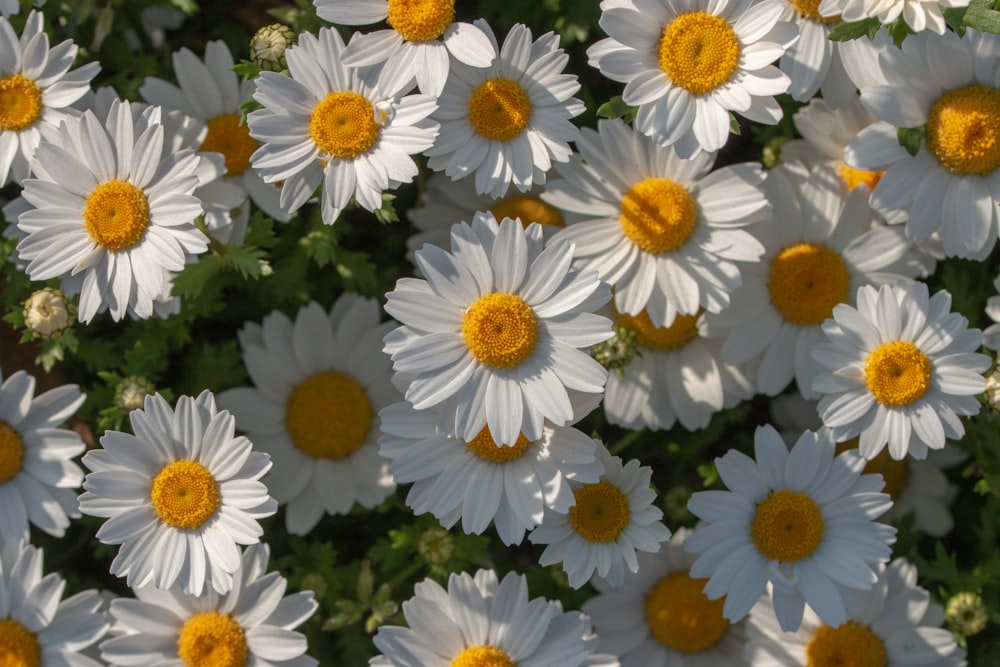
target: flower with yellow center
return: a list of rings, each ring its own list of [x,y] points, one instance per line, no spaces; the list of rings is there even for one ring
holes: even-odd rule
[[[197,614],[187,619],[182,626],[177,640],[178,656],[186,667],[246,667],[249,655],[244,631],[231,616],[214,611],[209,611]]]
[[[86,230],[94,242],[110,251],[129,249],[140,241],[149,223],[149,202],[144,192],[129,182],[115,179],[98,185],[86,198],[83,216]]]
[[[648,178],[637,183],[626,192],[622,199],[620,221],[623,233],[637,246],[648,253],[655,254],[677,250],[688,240],[698,222],[697,208],[694,200],[685,187],[669,179],[659,178]]]
[[[524,362],[534,350],[538,337],[538,322],[531,308],[515,294],[494,293],[485,294],[469,306],[463,318],[462,333],[469,351],[476,360],[487,366],[504,369],[512,368]]]
[[[689,91],[694,95],[703,95],[726,83],[737,69],[741,53],[740,43],[733,29],[725,18],[702,11],[692,11],[678,16],[664,27],[658,50],[660,67],[673,84]]]
[[[150,495],[153,507],[158,517],[165,523],[175,528],[192,529],[198,528],[214,515],[219,505],[219,491],[218,484],[207,469],[196,461],[180,460],[167,465],[154,478]]]
[[[25,452],[23,441],[16,431],[4,422],[0,420],[0,484],[6,483],[21,471],[22,463]]]
[[[21,74],[13,74],[0,78],[0,130],[9,131],[19,131],[31,126],[41,117],[42,109],[42,96],[41,89],[31,80]]]
[[[379,133],[379,125],[375,119],[375,109],[365,97],[352,91],[331,92],[315,107],[310,120],[309,133],[319,150],[330,157],[344,159],[352,159],[367,151],[376,143]]]
[[[476,133],[487,139],[501,141],[508,141],[519,135],[528,125],[531,117],[532,105],[529,97],[519,83],[513,80],[500,78],[501,79],[487,79],[473,90],[468,103],[468,113],[469,121]]]
[[[199,150],[222,153],[225,158],[226,174],[236,176],[243,174],[250,165],[250,157],[260,144],[250,137],[248,126],[242,123],[239,115],[235,113],[218,115],[207,122],[207,132]]]
[[[717,643],[729,628],[729,622],[722,615],[723,600],[709,600],[702,591],[707,579],[692,579],[687,572],[678,571],[671,574],[662,579],[646,597],[646,619],[653,637],[662,644],[681,653],[701,653]]]
[[[524,194],[516,194],[505,197],[488,208],[498,221],[506,218],[519,219],[525,228],[534,222],[546,227],[553,227],[560,228],[565,226],[562,216],[558,210],[537,196]]]
[[[982,85],[976,84],[946,92],[931,107],[927,123],[927,148],[940,162],[943,167],[958,175],[978,174],[983,175],[992,173],[1000,164],[1000,90]]]
[[[7,667],[41,667],[41,650],[36,636],[17,621],[10,618],[0,619],[0,665]]]
[[[834,628],[824,624],[815,631],[806,647],[806,667],[834,667],[842,665],[851,665],[855,667],[887,667],[888,663],[884,644],[871,630],[852,621]]]
[[[286,407],[285,424],[293,444],[308,455],[315,458],[344,459],[365,443],[371,429],[373,415],[370,401],[363,387],[355,380],[346,374],[335,371],[326,371],[307,378],[293,388]]]
[[[491,646],[473,646],[465,649],[451,661],[450,667],[516,667],[516,663],[501,649]]]
[[[787,322],[800,325],[819,325],[832,315],[834,306],[847,301],[850,295],[850,276],[841,256],[824,245],[811,243],[799,243],[781,250],[771,261],[767,284],[771,302]]]

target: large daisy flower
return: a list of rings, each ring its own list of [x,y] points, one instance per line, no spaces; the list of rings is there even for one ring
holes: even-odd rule
[[[926,458],[928,448],[942,449],[947,438],[959,439],[965,431],[959,415],[977,415],[981,406],[976,397],[987,389],[982,373],[991,366],[991,358],[977,351],[983,341],[979,329],[967,329],[968,320],[959,313],[950,312],[951,296],[942,290],[929,299],[926,284],[917,282],[905,288],[887,285],[877,290],[869,285],[857,291],[857,308],[841,304],[833,310],[833,319],[826,322],[822,330],[828,342],[816,346],[811,354],[825,371],[817,376],[812,388],[823,395],[817,408],[825,424],[835,430],[839,440],[860,436],[859,450],[865,458],[874,458],[887,443],[892,458],[900,459],[909,454],[918,459]]]
[[[704,308],[715,313],[729,305],[729,296],[741,283],[741,264],[757,262],[765,248],[742,227],[769,217],[770,210],[762,188],[765,177],[759,166],[748,163],[726,167],[710,173],[715,156],[706,152],[688,160],[679,159],[674,148],[658,146],[620,121],[599,121],[597,132],[585,128],[577,144],[582,159],[555,167],[563,179],[549,182],[542,199],[570,214],[567,228],[553,237],[575,243],[575,260],[580,266],[597,269],[601,279],[613,285],[616,311],[635,316],[645,309],[656,327],[668,326],[678,313],[692,316]]]
[[[569,120],[584,111],[583,102],[571,96],[581,87],[576,76],[562,73],[570,57],[559,47],[559,35],[549,32],[534,40],[530,29],[522,24],[514,24],[500,48],[490,26],[478,19],[475,24],[488,36],[498,54],[489,66],[477,68],[457,62],[440,98],[440,107],[432,116],[441,122],[441,131],[433,146],[426,152],[429,167],[457,180],[474,174],[476,191],[497,198],[504,196],[512,184],[523,193],[534,184],[543,184],[553,161],[565,162],[571,153],[568,143],[576,139],[580,131]]]
[[[678,155],[686,159],[701,151],[718,151],[729,138],[731,110],[755,122],[776,124],[783,114],[773,95],[788,92],[789,78],[772,65],[798,37],[795,24],[779,20],[785,3],[779,0],[752,3],[748,0],[687,0],[679,3],[666,0],[636,0],[634,6],[618,5],[603,9],[599,24],[610,37],[589,48],[590,63],[610,79],[625,83],[623,102],[639,107],[635,127],[660,145],[674,145]]]
[[[265,107],[248,114],[249,135],[264,144],[251,155],[251,162],[267,183],[281,182],[280,207],[289,214],[298,210],[322,183],[322,215],[324,223],[332,225],[353,197],[365,210],[373,211],[382,208],[382,192],[413,180],[419,169],[410,156],[432,146],[438,124],[426,118],[437,107],[434,97],[426,95],[393,96],[342,62],[345,46],[337,30],[321,28],[317,37],[309,33],[300,34],[298,44],[285,52],[290,76],[266,71],[257,76],[254,98]]]
[[[853,451],[834,456],[835,446],[827,431],[803,432],[790,451],[776,430],[769,425],[758,428],[755,434],[755,460],[733,449],[715,460],[717,470],[728,491],[704,491],[694,493],[688,503],[689,512],[706,522],[687,540],[684,549],[699,556],[689,571],[693,578],[710,578],[703,591],[711,600],[726,596],[723,613],[731,622],[739,621],[749,612],[769,583],[773,586],[774,610],[780,627],[788,632],[798,630],[806,602],[827,624],[838,625],[847,621],[852,610],[850,590],[871,588],[877,579],[874,567],[889,560],[896,529],[874,521],[892,505],[879,475],[861,475],[865,460]]]
[[[217,411],[213,395],[207,389],[196,398],[182,396],[173,410],[159,394],[146,396],[144,410],[134,410],[129,416],[134,435],[110,430],[100,439],[103,449],[91,450],[81,460],[89,470],[79,502],[82,513],[108,519],[95,534],[102,543],[122,545],[109,570],[116,576],[126,576],[128,586],[135,588],[151,584],[164,590],[178,583],[187,595],[200,595],[206,586],[223,595],[233,587],[234,574],[240,566],[239,546],[257,543],[263,532],[257,520],[273,515],[277,505],[259,480],[271,466],[268,455],[253,451],[249,439],[234,435],[235,419],[226,411]]]
[[[245,366],[255,386],[228,390],[219,395],[219,404],[234,414],[238,428],[250,435],[256,447],[270,455],[274,465],[267,478],[268,489],[279,503],[286,505],[285,524],[291,534],[307,534],[325,514],[347,514],[355,503],[369,509],[379,504],[394,490],[387,463],[378,456],[379,410],[400,399],[399,393],[392,385],[389,359],[381,351],[381,339],[394,323],[379,323],[380,310],[376,301],[344,293],[328,311],[314,301],[298,310],[294,322],[278,311],[266,316],[261,325],[249,322],[239,333]]]
[[[542,226],[533,223],[526,229],[517,221],[505,218],[499,225],[491,215],[477,215],[471,225],[462,222],[452,228],[450,252],[429,244],[414,255],[424,280],[402,278],[388,295],[385,310],[403,324],[385,337],[385,351],[391,355],[394,368],[406,386],[405,397],[418,410],[440,405],[441,429],[470,442],[487,426],[497,444],[514,444],[522,433],[531,442],[542,437],[543,418],[561,427],[574,417],[569,391],[602,394],[608,372],[583,351],[612,336],[611,321],[593,312],[610,299],[610,292],[593,271],[571,271],[572,245],[560,242],[543,249]]]

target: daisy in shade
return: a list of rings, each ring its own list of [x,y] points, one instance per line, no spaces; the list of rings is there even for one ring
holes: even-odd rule
[[[606,579],[610,586],[620,585],[627,571],[634,573],[638,570],[637,551],[657,552],[672,533],[661,523],[662,511],[654,505],[656,494],[650,485],[652,469],[633,459],[623,465],[620,457],[612,457],[603,446],[598,449],[598,457],[606,469],[599,482],[586,484],[570,482],[576,501],[565,515],[547,509],[541,524],[529,534],[530,543],[547,545],[539,558],[539,564],[545,566],[561,563],[573,588],[580,588],[595,574]]]
[[[470,442],[487,426],[496,443],[514,444],[522,433],[530,442],[541,438],[543,418],[560,427],[574,418],[569,391],[601,395],[608,373],[583,350],[612,336],[610,320],[593,312],[609,300],[610,292],[593,271],[571,270],[572,246],[560,242],[543,249],[542,226],[533,223],[526,229],[517,221],[505,218],[499,225],[491,215],[479,214],[470,224],[460,223],[452,227],[451,252],[429,244],[415,254],[416,263],[425,279],[401,279],[388,295],[385,310],[403,324],[385,336],[385,348],[402,383],[406,385],[405,397],[418,411],[440,405],[440,428]]]
[[[432,146],[438,124],[427,117],[437,107],[434,97],[427,95],[394,96],[341,62],[345,46],[337,30],[321,28],[317,37],[309,33],[300,34],[298,44],[285,52],[290,76],[264,71],[255,79],[256,87],[253,97],[264,106],[247,117],[251,138],[263,143],[251,156],[252,167],[259,169],[265,183],[281,182],[280,207],[292,215],[323,185],[321,201],[323,222],[332,225],[353,197],[366,211],[381,209],[383,192],[413,180],[419,169],[410,156]]]
[[[754,4],[741,0],[714,2],[696,0],[680,5],[663,0],[640,0],[632,6],[620,5],[603,8],[599,24],[609,36],[589,49],[590,64],[614,81],[625,83],[623,102],[639,107],[635,127],[659,145],[673,145],[681,158],[689,158],[701,151],[717,151],[725,145],[730,132],[730,111],[757,123],[776,124],[783,114],[773,95],[787,92],[791,80],[771,63],[781,57],[798,36],[795,24],[780,20],[785,2],[774,0]]]
[[[966,652],[958,647],[951,632],[941,627],[945,612],[939,605],[931,603],[928,592],[917,584],[917,568],[901,558],[877,568],[878,580],[869,591],[852,591],[853,611],[848,622],[835,626],[825,623],[811,610],[807,609],[797,632],[783,631],[775,621],[771,599],[765,597],[751,613],[748,628],[747,657],[755,667],[832,667],[843,665],[862,667],[905,667],[923,665],[939,667],[965,667]]]
[[[562,73],[570,57],[559,47],[559,36],[549,31],[534,41],[530,29],[523,24],[514,24],[500,47],[490,27],[480,19],[474,23],[486,34],[498,54],[489,66],[477,68],[456,62],[439,100],[440,107],[432,116],[442,124],[434,146],[425,151],[429,167],[456,180],[474,175],[476,191],[497,198],[504,196],[512,184],[519,192],[526,192],[535,184],[543,184],[553,162],[565,162],[572,153],[567,143],[575,141],[580,131],[569,120],[585,111],[584,103],[571,96],[581,88],[577,76]]]
[[[908,454],[920,460],[926,457],[928,449],[942,449],[947,438],[958,439],[965,433],[960,415],[977,415],[981,406],[976,397],[987,389],[982,373],[991,367],[991,358],[977,351],[983,341],[979,329],[967,329],[968,320],[960,314],[950,312],[952,298],[944,290],[929,298],[926,284],[917,282],[905,288],[886,285],[879,289],[868,286],[857,291],[857,307],[842,305],[833,309],[833,319],[824,323],[823,332],[827,341],[813,349],[813,357],[825,370],[814,380],[813,389],[823,395],[817,407],[824,424],[834,429],[838,440],[860,436],[859,449],[864,458],[873,459],[887,443],[892,459],[901,459]]]
[[[306,655],[306,637],[294,629],[308,619],[318,608],[311,591],[284,596],[287,581],[277,572],[267,573],[268,547],[262,543],[246,547],[240,558],[240,567],[234,574],[234,586],[226,595],[209,590],[197,598],[184,594],[178,585],[165,590],[147,586],[133,590],[137,599],[120,598],[113,600],[110,607],[111,638],[101,643],[101,658],[113,667],[169,664],[189,667],[234,667],[238,666],[313,667],[319,662]]]
[[[122,545],[109,570],[116,576],[125,576],[130,588],[152,585],[164,590],[178,584],[186,594],[197,596],[207,587],[223,595],[232,589],[240,561],[239,545],[257,544],[263,531],[257,520],[273,515],[277,505],[259,480],[271,466],[268,455],[251,451],[252,443],[244,437],[234,435],[235,421],[227,411],[217,411],[213,395],[207,389],[196,398],[182,396],[173,410],[159,394],[146,396],[144,408],[129,414],[134,435],[108,430],[101,439],[102,449],[88,451],[82,461],[89,470],[79,502],[82,513],[108,519],[95,534],[102,543]]]
[[[19,38],[5,16],[0,17],[0,187],[10,180],[18,184],[28,177],[30,162],[43,136],[54,134],[62,120],[76,114],[69,106],[89,91],[89,82],[100,70],[99,63],[89,63],[69,72],[79,48],[69,39],[50,49],[48,37],[43,28],[43,14],[32,9]]]
[[[289,533],[301,535],[310,532],[325,514],[347,514],[356,503],[365,508],[375,507],[395,490],[386,462],[378,456],[379,411],[401,398],[392,385],[389,359],[381,351],[381,339],[394,323],[379,323],[380,309],[376,301],[351,294],[342,294],[328,311],[315,302],[301,308],[293,321],[279,311],[269,314],[260,325],[249,323],[238,333],[245,363],[254,386],[227,390],[219,395],[219,404],[234,414],[238,428],[249,435],[257,448],[269,454],[274,464],[267,481],[269,490],[280,504],[286,505],[285,523]]]
[[[726,596],[722,614],[733,623],[744,618],[770,583],[773,587],[774,611],[781,629],[794,632],[799,627],[806,602],[826,622],[835,626],[847,621],[852,610],[850,590],[869,590],[877,579],[875,568],[889,559],[896,529],[874,521],[889,509],[892,500],[880,491],[884,483],[879,475],[861,475],[865,460],[852,451],[834,456],[835,446],[827,432],[804,431],[790,451],[776,430],[769,425],[758,428],[755,434],[755,460],[733,449],[715,461],[720,477],[729,490],[695,492],[688,503],[689,511],[704,522],[685,543],[685,550],[699,556],[689,570],[693,578],[710,578],[703,591],[711,600]]]
[[[577,145],[582,158],[556,168],[563,179],[549,183],[542,199],[567,213],[568,227],[553,238],[575,243],[574,259],[581,267],[594,268],[614,289],[616,311],[634,316],[645,309],[656,327],[669,326],[677,313],[693,315],[704,309],[717,313],[729,304],[729,296],[741,283],[741,265],[758,261],[765,248],[742,227],[769,218],[771,212],[763,191],[764,174],[758,165],[740,164],[710,172],[715,156],[706,152],[690,160],[679,159],[674,148],[659,146],[619,121],[600,121],[597,132],[585,128]]]
[[[877,17],[879,22],[887,25],[901,18],[913,32],[929,31],[939,35],[946,32],[948,27],[942,10],[949,8],[967,7],[970,0],[823,0],[818,3],[818,11],[823,16],[850,22],[860,21],[872,17]]]

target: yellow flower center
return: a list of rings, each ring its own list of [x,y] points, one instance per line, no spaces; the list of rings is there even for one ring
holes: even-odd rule
[[[885,171],[872,171],[856,169],[851,167],[845,163],[841,162],[836,168],[837,173],[850,191],[852,191],[860,185],[866,185],[871,191],[875,188],[885,173]]]
[[[482,136],[492,140],[507,141],[519,135],[527,126],[531,116],[532,106],[530,99],[520,84],[512,80],[501,78],[483,81],[472,93],[468,102],[469,120],[476,132]]]
[[[472,441],[466,443],[466,449],[470,451],[483,460],[495,463],[504,463],[518,458],[523,455],[532,444],[524,435],[519,433],[517,440],[513,445],[505,444],[499,447],[495,442],[487,425],[480,432]]]
[[[15,476],[21,469],[25,449],[22,441],[18,433],[4,421],[0,420],[0,484],[7,482]]]
[[[454,0],[388,0],[388,10],[387,23],[405,39],[409,41],[423,41],[436,39],[442,35],[454,19]]]
[[[814,631],[806,647],[806,667],[887,667],[888,660],[884,644],[870,629],[853,621],[849,621],[835,628],[823,625]]]
[[[829,17],[820,15],[818,8],[822,0],[788,0],[794,10],[802,17],[828,24],[839,21],[841,17],[838,15]]]
[[[157,514],[162,521],[175,528],[190,529],[199,527],[215,513],[219,505],[219,486],[211,474],[200,462],[185,460],[178,460],[167,465],[158,473],[153,482],[151,493],[152,504]]]
[[[628,499],[617,487],[605,481],[585,485],[575,492],[575,505],[570,508],[569,515],[570,522],[576,532],[590,542],[610,542],[616,540],[623,530],[628,526],[630,518],[630,509]]]
[[[932,368],[929,359],[916,345],[908,341],[895,341],[880,345],[865,359],[865,376],[866,386],[879,404],[896,407],[908,405],[920,398],[926,393],[930,386]]]
[[[671,180],[663,178],[647,178],[633,186],[622,198],[619,220],[624,234],[637,246],[646,251],[654,254],[678,249],[687,241],[698,222],[697,208],[694,200],[685,187]]]
[[[144,192],[139,188],[126,181],[116,179],[98,185],[86,198],[83,215],[86,228],[89,235],[94,242],[111,251],[127,249],[135,245],[142,237],[150,221],[148,200]]]
[[[927,146],[945,168],[956,174],[990,174],[1000,165],[1000,90],[976,84],[947,92],[932,106],[926,126],[927,136]]]
[[[711,91],[728,80],[738,67],[741,46],[735,33],[727,21],[723,18],[700,11],[694,11],[680,15],[664,28],[659,47],[659,64],[672,83],[698,95]]]
[[[868,461],[863,471],[864,474],[880,473],[885,481],[885,486],[882,491],[890,496],[894,503],[908,482],[908,468],[906,459],[900,460],[892,459],[887,448],[883,448],[876,457]],[[836,451],[838,455],[845,451],[858,448],[860,437],[856,437],[837,444]]]
[[[450,667],[517,667],[516,663],[501,649],[491,646],[473,646],[465,649],[451,661]]]
[[[701,652],[715,645],[729,627],[729,621],[723,617],[724,596],[714,600],[708,599],[702,592],[707,579],[692,579],[685,570],[672,573],[661,579],[645,598],[645,614],[652,636],[663,645],[680,652],[691,653]]]
[[[249,662],[249,653],[243,629],[231,616],[213,610],[192,615],[182,626],[177,642],[178,656],[186,667],[245,667]]]
[[[517,194],[503,199],[494,204],[489,210],[499,222],[504,218],[519,219],[525,228],[534,221],[543,226],[565,227],[565,223],[558,209],[543,201],[538,197],[533,195]]]
[[[287,402],[285,421],[287,430],[294,445],[307,454],[316,458],[339,459],[347,457],[360,447],[367,439],[372,425],[373,411],[367,394],[362,386],[350,376],[336,371],[326,371],[309,377],[296,386]]]
[[[833,307],[848,300],[850,285],[850,276],[841,257],[826,246],[808,243],[800,243],[782,250],[771,262],[768,284],[771,302],[787,322],[805,326],[820,324],[832,315]]]
[[[41,649],[36,636],[18,622],[8,617],[0,620],[0,667],[41,667]]]
[[[758,505],[752,525],[752,538],[761,553],[767,558],[785,562],[796,562],[812,553],[819,545],[823,537],[824,523],[819,507],[808,495],[786,490],[780,490],[773,492]]]
[[[690,315],[678,314],[670,325],[666,327],[657,327],[653,325],[647,311],[643,310],[638,315],[618,314],[617,323],[622,326],[636,332],[636,344],[655,349],[670,350],[680,348],[698,335],[697,322],[701,312]]]
[[[330,92],[324,99],[317,104],[310,121],[310,135],[320,150],[336,158],[352,159],[370,149],[378,140],[380,125],[376,122],[374,106],[364,96],[352,91]]]
[[[27,128],[36,122],[42,116],[42,93],[40,88],[31,80],[20,74],[13,74],[0,78],[0,130],[9,131],[17,131]]]
[[[234,113],[217,116],[208,121],[206,136],[199,150],[220,153],[224,155],[227,175],[240,175],[250,166],[250,157],[260,144],[250,136],[248,126],[240,123],[240,116]]]
[[[517,295],[503,293],[490,293],[480,298],[469,307],[464,316],[462,331],[467,346],[473,356],[482,364],[497,368],[513,368],[529,357],[535,346],[538,336],[538,325],[534,314],[530,307]]]

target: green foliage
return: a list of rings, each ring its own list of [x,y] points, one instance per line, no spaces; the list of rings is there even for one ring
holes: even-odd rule
[[[926,131],[924,126],[912,128],[897,128],[897,138],[900,144],[911,156],[915,156],[920,149],[922,143],[926,136]]]
[[[830,32],[828,36],[830,40],[837,41],[848,41],[864,37],[872,40],[882,27],[881,23],[875,16],[857,21],[849,22],[842,22],[837,25]]]

